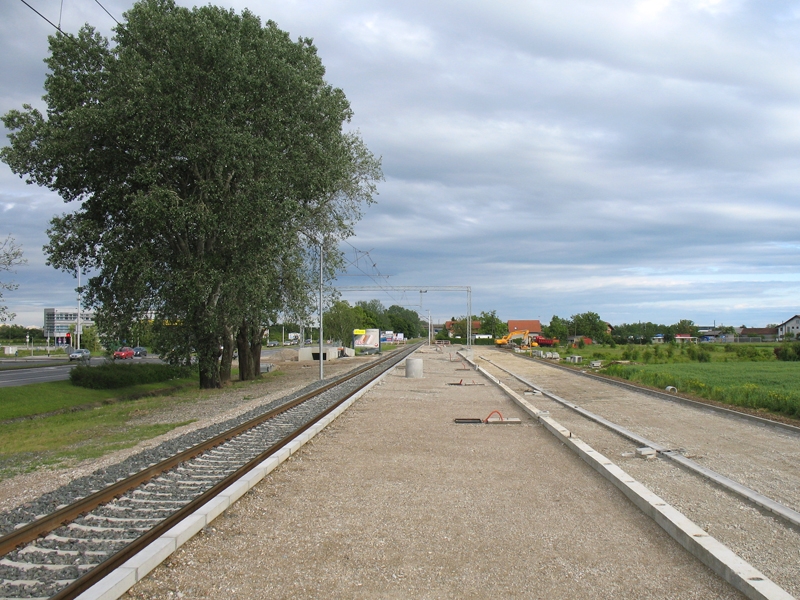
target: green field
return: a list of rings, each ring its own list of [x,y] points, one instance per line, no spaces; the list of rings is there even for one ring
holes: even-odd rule
[[[68,381],[64,381],[0,388],[0,423],[14,419],[73,409],[80,407],[91,408],[109,403],[115,400],[142,396],[160,390],[171,390],[197,384],[196,380],[184,379],[161,383],[144,384],[116,390],[95,390],[74,386]]]
[[[74,386],[68,381],[0,388],[0,480],[44,466],[72,465],[83,459],[98,457],[114,451],[136,445],[140,441],[155,437],[192,421],[187,419],[176,422],[158,417],[159,413],[182,414],[174,409],[215,398],[219,390],[199,390],[197,377],[109,390],[94,390]],[[279,370],[265,375],[258,381],[234,382],[226,389],[245,388],[272,380],[283,375]],[[235,381],[239,371],[234,369],[232,375]]]
[[[661,364],[614,364],[605,368],[603,372],[635,382],[662,389],[668,386],[674,386],[681,392],[733,405],[773,412],[800,419],[800,362],[782,362],[774,360],[749,361],[745,360],[721,360],[709,362],[677,362]]]

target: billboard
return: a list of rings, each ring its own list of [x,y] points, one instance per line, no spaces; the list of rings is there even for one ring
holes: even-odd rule
[[[379,349],[380,337],[380,333],[378,329],[370,329],[362,330],[356,329],[354,332],[354,347],[357,349]]]

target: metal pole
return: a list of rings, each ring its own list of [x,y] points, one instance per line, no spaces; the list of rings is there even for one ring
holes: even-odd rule
[[[81,285],[80,280],[80,268],[79,263],[76,263],[77,276],[78,284],[78,311],[77,315],[76,338],[76,349],[80,349],[81,323],[80,319],[81,301],[81,294],[80,289]]]
[[[471,287],[467,287],[467,308],[468,312],[467,335],[467,345],[469,349],[471,347],[472,323],[472,315],[471,292]]]
[[[319,379],[324,380],[323,353],[323,245],[321,241],[319,245],[320,257],[319,256],[320,264],[319,298]]]

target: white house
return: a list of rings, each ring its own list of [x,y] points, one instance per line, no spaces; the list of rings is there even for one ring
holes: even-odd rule
[[[800,315],[796,315],[778,326],[778,339],[792,339],[798,337],[800,334]]]

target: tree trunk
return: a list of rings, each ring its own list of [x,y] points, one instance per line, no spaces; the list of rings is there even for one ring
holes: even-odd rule
[[[254,378],[259,378],[261,374],[261,356],[263,335],[265,330],[257,326],[254,330],[255,335],[251,337],[249,347],[251,354],[251,358],[253,365]]]
[[[226,325],[223,331],[223,348],[221,357],[220,372],[220,381],[222,385],[230,383],[231,377],[232,364],[234,349],[234,341],[232,332],[230,327]]]
[[[197,352],[199,363],[200,387],[204,389],[212,389],[221,387],[220,372],[220,347],[219,340],[214,336],[210,336],[200,341]]]
[[[256,378],[256,374],[253,362],[252,354],[250,350],[249,337],[248,333],[250,328],[247,320],[243,320],[238,330],[236,340],[239,356],[239,379],[242,381],[252,380]]]

